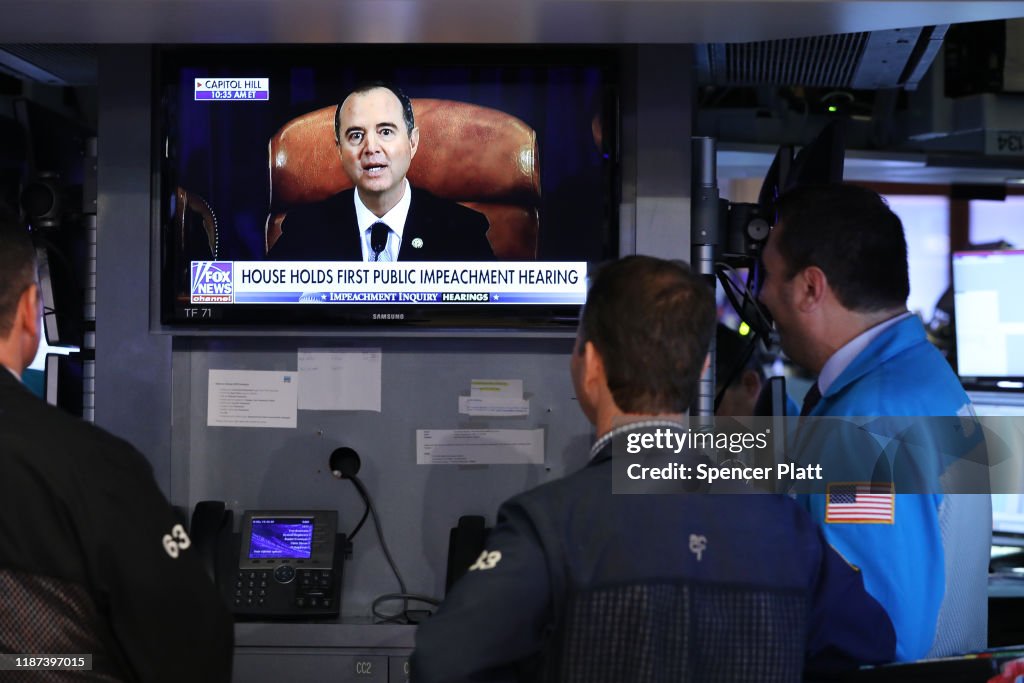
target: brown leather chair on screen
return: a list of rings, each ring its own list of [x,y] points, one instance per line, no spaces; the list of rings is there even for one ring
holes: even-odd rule
[[[175,190],[174,223],[174,263],[178,264],[174,285],[179,301],[188,301],[191,276],[191,262],[216,260],[220,257],[219,234],[217,219],[205,198],[180,186]]]
[[[190,259],[195,255],[195,249],[190,246],[190,241],[209,248],[209,258],[217,260],[219,248],[219,234],[216,217],[204,198],[179,186],[176,190],[175,221],[177,228],[177,248]]]
[[[537,254],[539,222],[537,207],[540,195],[539,166],[535,131],[518,118],[497,110],[457,101],[430,99],[412,99],[415,120],[420,132],[419,147],[407,175],[410,184],[486,214],[491,226],[486,235],[497,258],[507,260],[533,260]],[[269,141],[270,212],[266,224],[266,250],[278,240],[287,210],[295,205],[323,200],[353,185],[343,170],[336,146],[333,127],[336,106],[332,105],[289,120]]]

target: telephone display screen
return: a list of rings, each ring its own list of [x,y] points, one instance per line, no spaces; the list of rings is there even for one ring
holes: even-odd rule
[[[311,555],[314,524],[312,518],[252,518],[249,559],[309,559]]]

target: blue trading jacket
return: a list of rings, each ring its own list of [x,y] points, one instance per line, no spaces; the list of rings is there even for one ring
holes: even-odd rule
[[[829,542],[852,563],[862,569],[867,590],[885,607],[897,632],[897,660],[946,655],[985,647],[988,544],[991,530],[991,502],[986,496],[947,496],[936,486],[930,486],[924,494],[895,494],[891,521],[880,523],[846,522],[828,518],[830,496],[823,494],[800,496],[813,518],[820,523]],[[796,459],[805,462],[812,458],[848,457],[860,460],[867,482],[881,470],[891,472],[893,447],[886,442],[910,425],[917,432],[934,432],[931,448],[924,448],[925,458],[933,456],[936,469],[924,475],[928,479],[938,472],[943,451],[940,421],[921,420],[918,416],[973,416],[968,397],[945,359],[927,340],[921,321],[911,316],[886,329],[846,368],[824,394],[809,417],[913,416],[915,420],[864,420],[875,441],[865,448],[864,440],[850,439],[848,426],[807,421],[796,434]],[[879,425],[889,424],[890,434],[880,433]]]

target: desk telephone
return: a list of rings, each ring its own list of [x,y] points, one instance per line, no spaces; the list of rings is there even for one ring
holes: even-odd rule
[[[350,553],[350,545],[344,535],[337,532],[338,523],[336,510],[251,510],[243,513],[239,533],[232,533],[232,513],[220,502],[204,501],[197,504],[192,519],[192,540],[206,563],[207,570],[214,579],[227,606],[237,618],[298,619],[336,617],[340,614],[339,604],[343,562]]]

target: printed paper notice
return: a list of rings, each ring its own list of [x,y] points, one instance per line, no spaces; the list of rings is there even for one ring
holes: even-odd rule
[[[467,465],[480,464],[484,465],[501,464],[544,464],[544,429],[523,430],[503,429],[458,429],[452,430],[424,429],[417,431],[417,464],[448,464]]]
[[[208,407],[207,426],[295,428],[297,423],[297,392],[298,378],[295,372],[224,370],[210,369],[208,380]]]
[[[529,402],[523,398],[523,379],[518,379],[471,379],[470,397],[459,396],[459,413],[475,416],[512,417],[524,417],[529,415]]]
[[[298,349],[299,393],[298,408],[305,410],[357,410],[381,412],[381,368],[382,356],[380,348],[354,348],[350,349]]]
[[[510,417],[524,417],[529,415],[529,401],[524,399],[507,398],[476,397],[458,396],[459,413],[475,416]]]
[[[471,397],[478,398],[489,397],[494,398],[523,399],[523,381],[520,379],[473,379],[471,382]]]

